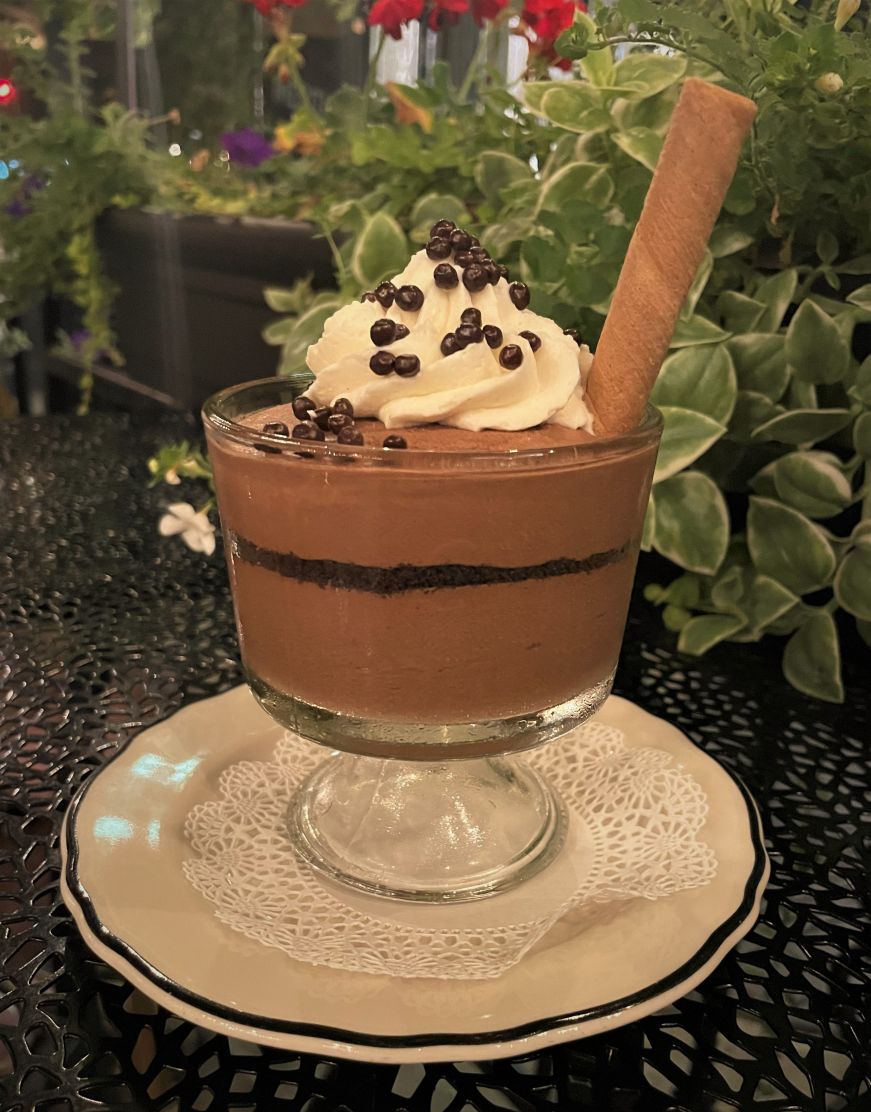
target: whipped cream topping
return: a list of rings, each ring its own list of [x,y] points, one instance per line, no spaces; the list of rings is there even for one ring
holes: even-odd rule
[[[517,431],[546,423],[591,430],[592,418],[582,396],[592,357],[587,345],[579,345],[552,320],[513,305],[505,278],[473,294],[463,285],[461,268],[456,267],[460,282],[450,291],[437,287],[432,274],[436,263],[420,250],[393,280],[394,286],[415,285],[425,294],[419,311],[403,311],[395,303],[385,310],[378,302],[362,301],[344,306],[326,321],[322,337],[308,349],[307,362],[316,379],[305,393],[320,406],[332,405],[340,396],[351,400],[356,417],[377,418],[389,429],[436,423],[476,431],[487,429]],[[440,348],[443,337],[458,328],[464,308],[479,308],[484,325],[497,325],[504,335],[500,348],[492,349],[484,342],[474,343],[445,357]],[[418,356],[422,369],[413,377],[374,374],[368,362],[376,350]],[[409,335],[379,349],[369,337],[372,324],[383,317],[408,326]],[[499,363],[499,350],[510,343],[519,346],[524,357],[518,369],[508,370]],[[534,332],[542,342],[534,352],[522,331]]]

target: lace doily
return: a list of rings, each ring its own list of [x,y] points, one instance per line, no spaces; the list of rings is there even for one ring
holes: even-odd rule
[[[636,898],[655,899],[711,882],[717,872],[715,854],[699,836],[708,810],[703,788],[666,752],[653,748],[627,748],[621,731],[593,720],[531,755],[528,762],[549,778],[570,810],[568,843],[552,866],[513,891],[473,903],[443,906],[420,906],[349,893],[323,880],[295,856],[286,833],[286,812],[295,787],[324,759],[324,750],[288,732],[278,744],[272,762],[242,762],[228,768],[219,779],[220,798],[197,805],[187,817],[185,832],[196,855],[183,863],[185,875],[214,906],[217,919],[248,938],[282,950],[294,959],[348,971],[404,977],[482,978],[499,976],[535,946],[546,946],[548,932],[569,912],[576,926],[579,914],[608,902]]]

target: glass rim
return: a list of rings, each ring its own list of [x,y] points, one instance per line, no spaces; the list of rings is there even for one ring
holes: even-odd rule
[[[588,441],[554,446],[501,450],[481,448],[440,450],[407,448],[402,450],[388,449],[378,445],[343,445],[336,442],[290,441],[304,450],[308,459],[319,458],[334,460],[351,458],[395,464],[420,466],[422,462],[450,462],[454,464],[498,463],[504,465],[507,460],[532,463],[536,461],[556,465],[581,462],[621,454],[644,447],[660,435],[663,425],[663,416],[655,406],[648,402],[640,425],[628,432],[596,437]],[[299,394],[314,380],[310,374],[299,373],[293,375],[268,377],[242,382],[213,393],[202,405],[201,416],[206,428],[243,446],[289,449],[288,438],[261,432],[226,415],[226,404],[247,392],[270,387],[299,387]]]

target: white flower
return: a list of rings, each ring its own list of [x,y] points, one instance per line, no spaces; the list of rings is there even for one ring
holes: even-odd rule
[[[181,481],[175,469],[168,469],[164,476],[164,481],[170,485],[180,485]]]
[[[815,86],[818,91],[825,94],[830,95],[836,94],[843,88],[844,84],[843,78],[839,74],[832,72],[821,75],[815,82]]]
[[[198,512],[189,503],[176,503],[170,505],[166,514],[160,518],[158,525],[159,533],[164,536],[179,535],[186,545],[194,551],[211,555],[215,549],[215,529],[205,512]]]

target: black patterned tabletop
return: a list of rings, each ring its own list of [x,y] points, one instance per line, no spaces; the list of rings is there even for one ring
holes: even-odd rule
[[[259,1048],[198,1029],[155,1006],[87,950],[60,899],[58,840],[63,813],[76,788],[135,733],[193,700],[218,693],[240,681],[228,586],[220,552],[208,559],[156,534],[161,506],[180,497],[173,488],[145,490],[145,461],[160,440],[184,431],[178,424],[134,423],[124,416],[0,422],[0,1111],[76,1112],[86,1109],[239,1112],[551,1112],[572,1109],[618,1112],[871,1109],[871,901],[867,869],[871,839],[871,740],[867,658],[850,652],[847,706],[835,707],[807,700],[784,685],[775,651],[757,646],[722,646],[701,660],[681,657],[640,594],[633,605],[617,689],[683,729],[690,738],[745,780],[761,806],[773,871],[758,924],[696,991],[654,1016],[613,1032],[528,1057],[491,1062],[398,1067],[370,1066]]]

